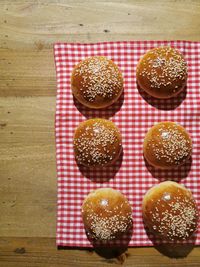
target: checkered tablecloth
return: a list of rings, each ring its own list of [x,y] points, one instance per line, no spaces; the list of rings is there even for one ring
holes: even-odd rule
[[[81,217],[81,207],[83,200],[90,191],[102,187],[110,187],[121,191],[128,199],[131,204],[133,212],[133,230],[132,237],[126,236],[114,243],[118,245],[141,246],[151,246],[160,241],[155,239],[145,231],[142,220],[141,205],[143,197],[147,190],[154,185],[166,179],[173,179],[184,185],[191,190],[200,207],[200,43],[184,41],[133,41],[131,42],[109,42],[89,44],[55,43],[54,51],[57,79],[57,95],[55,129],[56,133],[56,145],[58,192],[57,233],[57,245],[62,246],[91,247],[91,243],[87,239]],[[80,60],[93,55],[103,55],[113,60],[122,71],[124,79],[124,94],[117,103],[105,110],[90,110],[75,102],[71,93],[70,82],[71,71]],[[169,100],[157,100],[150,97],[136,87],[136,66],[141,56],[150,48],[166,45],[178,48],[185,56],[188,66],[189,75],[188,76],[187,89],[176,98]],[[113,166],[107,167],[100,171],[89,171],[85,168],[79,170],[74,159],[73,146],[73,132],[82,120],[93,117],[104,117],[114,121],[121,131],[123,139],[123,157]],[[170,171],[162,171],[156,170],[146,164],[143,158],[142,144],[146,132],[155,123],[166,120],[178,122],[188,130],[193,140],[193,150],[192,161],[188,161],[186,165],[176,170]],[[187,242],[191,243],[200,244],[200,229],[196,235]]]

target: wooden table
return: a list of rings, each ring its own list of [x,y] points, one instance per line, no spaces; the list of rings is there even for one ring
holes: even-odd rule
[[[0,0],[0,7],[0,267],[25,267],[86,266],[116,266],[122,263],[126,266],[139,266],[144,267],[157,266],[161,267],[165,266],[200,266],[200,248],[187,247],[170,250],[166,248],[131,248],[127,250],[81,250],[75,249],[57,250],[55,243],[56,215],[56,177],[55,154],[54,123],[56,89],[55,72],[52,45],[55,41],[76,42],[90,42],[114,40],[178,39],[196,40],[200,41],[200,1],[194,1],[94,1],[34,0],[8,1]],[[173,256],[177,257],[188,256],[180,259],[172,259]]]

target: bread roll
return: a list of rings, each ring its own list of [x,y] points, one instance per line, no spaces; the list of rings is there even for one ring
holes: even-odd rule
[[[150,95],[156,98],[165,99],[173,97],[180,93],[185,86],[187,81],[187,64],[182,54],[176,49],[169,47],[159,47],[151,50],[146,53],[140,60],[138,64],[136,74],[138,83],[140,87]]]
[[[84,225],[87,232],[91,238],[101,241],[107,241],[115,239],[119,237],[126,232],[132,225],[132,212],[131,207],[128,201],[125,196],[118,191],[110,188],[102,188],[94,191],[89,194],[85,199],[82,206],[82,216]]]
[[[75,131],[74,138],[74,151],[76,160],[78,164],[93,168],[97,167],[106,166],[111,164],[115,162],[118,158],[121,152],[122,148],[122,140],[121,135],[119,130],[114,123],[105,119],[96,118],[90,119],[85,121],[81,123]]]
[[[75,98],[81,103],[87,107],[91,108],[96,109],[104,108],[113,104],[120,96],[123,91],[123,79],[122,74],[117,65],[111,60],[103,56],[93,56],[81,61],[78,65],[74,67],[71,78],[71,84],[72,92]]]
[[[159,237],[164,240],[174,241],[181,240],[186,240],[196,231],[198,223],[198,209],[194,199],[191,192],[181,185],[177,183],[169,181],[165,181],[151,188],[146,194],[143,199],[142,209],[144,222],[151,232]]]
[[[156,124],[151,128],[150,128],[145,137],[143,145],[144,156],[148,163],[152,165],[157,168],[164,169],[169,169],[177,167],[185,163],[186,160],[191,156],[192,150],[192,141],[189,135],[185,129],[180,125],[174,122],[161,122]]]

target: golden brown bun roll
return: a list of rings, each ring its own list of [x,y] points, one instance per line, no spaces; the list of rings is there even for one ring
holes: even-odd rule
[[[117,101],[121,94],[123,90],[123,79],[122,74],[117,65],[113,61],[106,58],[102,56],[95,56],[87,58],[79,63],[74,69],[72,73],[71,80],[71,84],[72,92],[75,98],[81,103],[87,107],[91,108],[96,109],[104,108],[112,104]]]
[[[150,128],[145,137],[143,145],[144,156],[148,163],[152,165],[157,168],[165,169],[169,169],[180,166],[180,165],[184,164],[187,159],[191,156],[192,150],[192,141],[189,135],[185,129],[180,125],[174,122],[161,122],[156,124],[151,128]]]
[[[176,49],[169,47],[159,47],[151,50],[146,53],[140,60],[138,64],[136,74],[138,83],[140,87],[150,95],[157,98],[164,99],[170,98],[176,95],[185,87],[187,79],[187,64],[182,54]]]
[[[125,196],[118,191],[110,188],[102,188],[94,191],[89,194],[85,199],[82,206],[82,216],[84,225],[87,232],[92,239],[103,241],[108,241],[119,237],[129,229],[132,225],[132,212],[131,207],[128,201]]]
[[[105,166],[114,163],[118,158],[122,149],[122,140],[121,135],[119,130],[114,123],[105,119],[96,118],[90,119],[85,121],[81,123],[75,131],[74,138],[74,147],[75,157],[78,163],[85,166],[90,167],[96,167]]]
[[[194,233],[197,228],[198,222],[198,209],[194,199],[191,192],[181,185],[177,183],[169,181],[165,181],[153,187],[148,191],[144,197],[142,207],[144,223],[149,229],[152,233],[158,236],[164,240],[174,241],[179,240],[183,240],[187,239]]]

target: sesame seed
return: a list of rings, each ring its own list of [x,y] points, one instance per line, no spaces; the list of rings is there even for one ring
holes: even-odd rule
[[[141,60],[144,67],[141,72],[138,72],[138,75],[146,78],[149,82],[151,88],[160,88],[170,86],[176,81],[182,81],[186,79],[187,75],[187,64],[184,58],[181,53],[177,50],[170,47],[160,47],[155,49],[150,50]],[[181,87],[175,86],[174,93]]]
[[[163,160],[167,163],[171,164],[180,165],[184,160],[188,158],[191,153],[192,148],[190,139],[187,138],[190,136],[188,136],[181,131],[180,132],[180,127],[179,125],[175,123],[164,122],[159,126],[158,133],[156,136],[152,135],[147,144],[147,150],[151,151],[151,152],[155,157],[159,161]],[[153,127],[158,127],[158,125],[157,125]]]
[[[178,189],[177,188],[176,195],[165,191],[161,197],[163,205],[162,205],[156,200],[152,208],[158,210],[158,213],[151,217],[151,223],[153,230],[156,230],[161,236],[166,235],[168,240],[183,239],[187,239],[189,235],[195,231],[197,223],[196,219],[198,215],[198,213],[195,202],[191,196],[187,195],[188,196],[183,196],[183,192]]]
[[[112,60],[109,60],[105,57],[94,56],[86,59],[80,62],[76,68],[74,74],[76,78],[81,80],[81,89],[84,99],[90,102],[94,102],[99,97],[106,99],[112,99],[117,96],[121,90],[123,86],[122,76],[120,71],[118,67],[113,63],[111,64]]]
[[[115,239],[117,236],[122,234],[126,232],[132,224],[132,213],[130,205],[127,199],[126,200],[122,194],[118,192],[115,192],[116,199],[112,193],[114,193],[109,191],[105,194],[101,194],[101,197],[95,194],[86,198],[86,200],[83,205],[82,210],[82,214],[84,218],[84,223],[86,223],[86,229],[92,238],[106,241]],[[98,202],[95,201],[98,197]],[[103,189],[97,189],[98,191]]]
[[[127,229],[131,222],[131,217],[128,217],[129,218],[129,222],[127,224],[127,218],[126,216],[120,215],[115,215],[108,217],[108,216],[104,218],[104,217],[94,214],[88,219],[92,219],[91,225],[91,229],[93,233],[95,238],[102,240],[111,240],[115,238],[115,234],[119,232],[124,233],[122,232],[126,232]]]
[[[116,128],[106,127],[100,120],[95,122],[84,128],[78,138],[74,138],[74,145],[76,158],[79,163],[80,164],[92,166],[95,165],[104,165],[110,162],[116,157],[116,153],[120,154],[119,153],[121,149],[121,144],[118,138],[119,134],[119,130]]]

